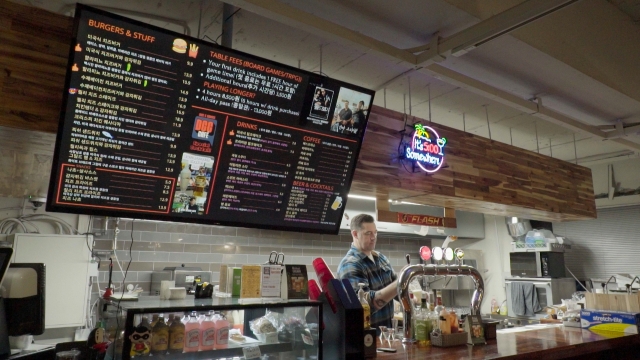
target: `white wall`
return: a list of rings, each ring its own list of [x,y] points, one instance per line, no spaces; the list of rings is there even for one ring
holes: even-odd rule
[[[505,218],[499,216],[485,215],[485,238],[480,240],[459,240],[452,244],[451,247],[464,249],[466,253],[475,255],[481,253],[482,259],[479,259],[478,270],[482,273],[485,287],[485,292],[483,301],[481,305],[481,313],[486,314],[490,313],[491,309],[491,300],[495,298],[499,305],[506,299],[506,294],[504,286],[504,273],[510,273],[509,256],[509,250],[512,239],[509,235],[505,223]],[[432,246],[441,246],[443,242],[442,240],[432,240]]]
[[[23,198],[0,197],[0,221],[10,218],[14,218],[18,217],[23,213],[24,215],[39,214],[44,214],[53,216],[66,222],[75,228],[81,227],[80,232],[86,232],[88,216],[80,216],[75,214],[59,213],[49,213],[45,211],[43,206],[34,211],[31,203],[25,203]],[[56,234],[57,232],[56,228],[51,223],[44,221],[34,221],[33,225],[38,228],[31,227],[27,227],[28,232],[36,232],[36,230],[43,234]],[[7,234],[0,234],[0,241],[5,240]],[[24,213],[22,211],[24,205]]]

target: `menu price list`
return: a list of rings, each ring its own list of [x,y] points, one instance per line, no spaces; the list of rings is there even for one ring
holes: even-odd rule
[[[228,157],[228,169],[224,170],[217,176],[219,185],[214,191],[220,199],[212,199],[211,204],[220,203],[220,216],[230,221],[250,213],[254,220],[267,224],[284,222],[296,227],[333,226],[339,223],[343,198],[347,194],[340,194],[351,175],[349,168],[353,166],[355,142],[337,139],[286,126],[280,126],[250,119],[238,119],[231,116],[225,137],[224,146],[221,157],[223,163]]]
[[[149,213],[167,213],[170,207],[170,196],[175,185],[173,179],[102,168],[96,168],[84,165],[63,165],[61,173],[61,185],[57,197],[62,202],[73,203],[83,206],[110,208],[117,208],[129,206]]]

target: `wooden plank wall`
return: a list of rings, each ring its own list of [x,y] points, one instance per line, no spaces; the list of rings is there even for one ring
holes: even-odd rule
[[[373,196],[377,193],[388,193],[390,199],[506,216],[520,216],[533,219],[555,221],[591,219],[596,217],[592,178],[590,169],[441,125],[434,123],[429,124],[443,137],[447,138],[444,166],[436,174],[428,175],[423,172],[410,173],[406,171],[398,160],[399,132],[404,126],[404,114],[379,107],[373,107],[352,187],[354,193]],[[428,124],[426,120],[408,116],[407,124],[418,122]]]
[[[10,127],[56,133],[59,120],[67,61],[73,26],[73,19],[36,8],[12,3],[5,0],[0,1],[0,125]]]
[[[407,174],[396,158],[400,138],[398,131],[404,127],[403,114],[378,107],[373,107],[355,175],[352,192],[365,195],[388,192],[390,199],[506,216],[521,216],[534,219],[554,221],[589,219],[596,217],[592,180],[589,169],[440,125],[430,124],[447,139],[445,167],[430,177],[423,173]],[[72,27],[71,18],[34,8],[0,0],[0,118],[0,126],[48,132],[57,132]],[[426,121],[410,117],[409,122]]]

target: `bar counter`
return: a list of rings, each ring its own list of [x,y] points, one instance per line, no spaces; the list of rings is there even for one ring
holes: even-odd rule
[[[489,340],[486,345],[471,346],[467,345],[445,348],[429,346],[420,346],[413,344],[404,344],[399,340],[393,342],[391,347],[397,349],[396,353],[377,352],[377,358],[383,360],[403,360],[424,359],[451,360],[502,359],[534,359],[538,360],[559,359],[640,359],[640,335],[628,335],[613,332],[602,335],[578,328],[564,327],[559,327],[531,330],[519,332],[502,333],[498,332],[497,339]],[[382,346],[378,338],[378,347],[389,347],[386,340]]]

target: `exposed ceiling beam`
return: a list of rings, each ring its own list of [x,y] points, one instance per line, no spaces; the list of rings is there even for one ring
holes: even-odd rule
[[[595,126],[589,125],[538,104],[446,68],[437,64],[431,64],[425,67],[417,66],[418,57],[407,50],[400,49],[383,42],[288,5],[276,0],[221,0],[228,3],[284,24],[326,37],[328,35],[345,43],[361,46],[393,59],[404,65],[437,78],[448,83],[464,88],[469,91],[553,123],[557,124],[576,132],[586,133],[601,139],[607,139],[607,134]],[[640,151],[640,144],[624,139],[613,139],[609,140],[635,151]],[[552,0],[543,0],[550,6]],[[563,0],[555,0],[558,5]],[[448,38],[456,38],[455,34]],[[538,1],[529,0],[533,3]]]
[[[580,0],[536,0],[534,1],[525,1],[476,24],[451,36],[433,41],[431,45],[424,49],[425,51],[419,54],[417,60],[418,65],[431,61],[439,61],[450,55],[459,56],[485,43],[501,36],[572,4]],[[410,50],[421,50],[421,48],[415,48]]]
[[[606,139],[617,139],[626,136],[630,135],[634,135],[640,133],[640,125],[634,125],[625,127],[622,122],[618,122],[614,127],[614,131],[610,131],[606,133]]]

